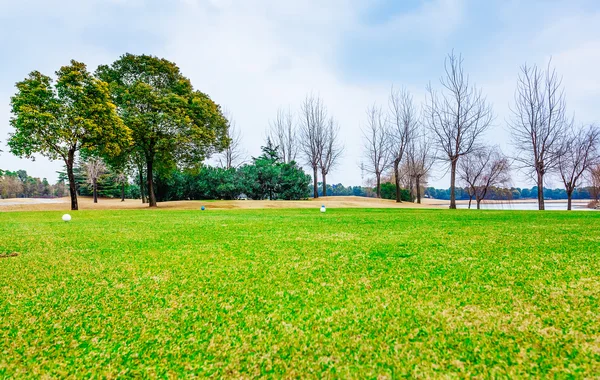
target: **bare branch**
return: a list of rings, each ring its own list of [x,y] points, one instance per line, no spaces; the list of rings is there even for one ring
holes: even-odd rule
[[[364,152],[366,160],[364,167],[365,171],[374,175],[376,180],[376,189],[377,197],[380,198],[381,176],[389,167],[391,162],[389,136],[385,118],[381,108],[374,104],[366,110],[367,122],[365,127],[362,131],[364,140]]]
[[[510,166],[509,161],[497,146],[490,148],[482,148],[462,158],[458,166],[458,172],[459,178],[468,186],[470,198],[475,197],[478,209],[480,208],[480,204],[487,194],[490,187],[506,186],[510,180]]]
[[[412,184],[415,184],[417,203],[421,203],[421,186],[426,183],[432,166],[435,161],[435,157],[433,149],[433,144],[429,135],[424,133],[419,136],[415,136],[407,146],[407,163],[406,167],[407,173],[410,178],[410,189],[412,195]]]
[[[294,118],[292,112],[288,109],[286,112],[284,109],[280,108],[274,121],[270,122],[269,133],[268,133],[271,139],[278,148],[279,154],[283,162],[288,163],[296,161],[299,150],[298,138],[296,129],[294,125]]]
[[[566,114],[566,102],[561,79],[551,67],[549,62],[546,70],[540,69],[536,66],[523,65],[519,74],[515,96],[515,102],[511,109],[513,115],[509,123],[509,129],[512,139],[512,143],[517,153],[513,160],[519,163],[519,168],[536,177],[538,189],[538,202],[540,211],[545,208],[543,195],[544,175],[556,168],[562,153],[563,143],[569,123]]]
[[[400,179],[401,175],[400,171],[401,163],[407,149],[414,139],[420,124],[419,118],[410,93],[405,89],[396,90],[392,87],[388,102],[389,111],[388,118],[388,131],[389,135],[388,140],[390,144],[390,153],[393,164],[393,169],[396,186],[396,201],[400,203]]]
[[[227,132],[227,136],[230,142],[228,146],[219,156],[218,160],[221,167],[227,169],[236,168],[243,164],[245,160],[246,154],[242,147],[242,135],[240,130],[238,129],[234,119],[228,114],[226,117],[228,121]]]
[[[307,165],[313,169],[313,188],[314,198],[318,198],[318,187],[317,176],[322,157],[324,138],[324,133],[329,119],[327,115],[327,111],[320,97],[311,94],[306,97],[301,107],[299,124],[300,150]]]
[[[456,208],[455,191],[456,167],[459,158],[473,152],[479,148],[478,143],[483,134],[492,124],[494,117],[492,109],[480,90],[470,84],[468,76],[464,74],[462,56],[452,53],[445,59],[445,75],[440,81],[444,91],[439,93],[428,86],[428,94],[424,109],[424,119],[431,132],[433,140],[441,154],[438,158],[449,163],[451,167],[451,197],[450,208]]]
[[[568,198],[568,210],[571,210],[571,200],[573,192],[577,186],[579,186],[584,174],[600,163],[600,149],[599,145],[600,139],[600,129],[593,125],[586,128],[580,128],[576,130],[571,127],[566,134],[561,149],[562,153],[558,158],[557,166],[560,177],[565,187]]]

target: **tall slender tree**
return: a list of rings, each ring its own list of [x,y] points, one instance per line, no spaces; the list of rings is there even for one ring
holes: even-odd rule
[[[427,99],[424,109],[425,120],[432,133],[432,137],[440,154],[439,158],[450,164],[450,209],[456,209],[456,172],[459,159],[477,149],[479,140],[492,123],[494,118],[493,111],[480,89],[470,83],[468,75],[464,73],[462,56],[452,53],[445,60],[445,74],[440,80],[444,90],[439,94],[429,85]]]
[[[387,132],[386,121],[385,117],[380,107],[373,105],[366,110],[367,122],[365,127],[362,132],[363,137],[365,160],[363,168],[369,173],[375,176],[376,186],[376,194],[377,198],[381,198],[381,175],[389,168],[391,160],[390,150],[389,135]]]
[[[294,122],[294,117],[291,111],[280,108],[275,119],[270,122],[268,134],[271,140],[278,148],[280,158],[285,163],[290,163],[296,161],[300,146],[298,139],[298,134]]]
[[[98,181],[102,175],[106,174],[107,167],[103,160],[97,157],[90,157],[83,162],[83,170],[87,183],[92,187],[93,197],[93,202],[98,204]]]
[[[408,174],[412,180],[410,182],[414,181],[417,203],[421,204],[421,188],[430,173],[431,168],[435,160],[432,143],[430,137],[425,133],[423,133],[419,136],[413,135],[408,144],[407,149],[407,168]]]
[[[557,74],[549,62],[546,70],[533,66],[523,65],[519,74],[514,104],[511,108],[513,114],[509,126],[513,145],[517,153],[514,159],[519,164],[519,168],[524,170],[535,178],[538,190],[538,210],[545,210],[544,197],[544,178],[547,173],[556,169],[562,153],[563,143],[569,123],[566,113],[566,102],[561,78]]]
[[[230,142],[227,136],[227,120],[223,115],[220,107],[205,94],[194,89],[188,79],[182,75],[179,69],[174,63],[151,56],[126,54],[110,66],[101,66],[97,71],[97,76],[110,84],[114,100],[125,123],[133,131],[133,142],[144,157],[145,162],[149,207],[156,207],[157,203],[153,183],[154,171],[160,168],[166,169],[176,166],[198,166],[206,158],[214,153],[223,151]]]
[[[396,202],[401,202],[401,194],[400,177],[401,179],[400,166],[402,161],[408,148],[415,137],[419,122],[419,117],[413,102],[411,94],[405,89],[396,90],[392,88],[388,101],[389,113],[389,132],[390,152],[393,163],[393,172],[395,180],[396,190]]]
[[[571,210],[572,206],[572,196],[575,189],[579,184],[585,173],[592,169],[596,165],[600,163],[600,129],[592,125],[586,128],[582,128],[575,130],[571,129],[565,136],[562,149],[562,153],[558,159],[558,172],[566,190],[568,202],[567,206],[567,210]]]
[[[31,72],[27,78],[16,85],[18,92],[11,100],[12,114],[11,124],[15,130],[10,136],[8,144],[12,153],[20,157],[34,158],[34,154],[38,153],[52,160],[62,159],[65,163],[69,184],[72,210],[78,210],[77,189],[73,169],[77,152],[83,149],[95,153],[110,156],[120,154],[123,149],[131,144],[131,131],[122,122],[111,99],[107,83],[93,77],[87,70],[85,64],[72,60],[70,64],[61,68],[56,73],[57,79],[55,84],[51,78],[37,71]]]
[[[116,177],[115,177],[117,182],[121,187],[121,202],[125,202],[125,188],[128,183],[128,177],[127,173],[123,170],[116,172]]]
[[[339,125],[334,120],[332,116],[328,121],[323,130],[321,153],[319,161],[319,166],[322,177],[322,190],[323,196],[327,196],[327,182],[326,178],[333,167],[337,164],[343,153],[343,147],[339,139]]]
[[[301,107],[299,128],[300,140],[300,149],[304,157],[305,163],[313,169],[313,197],[318,199],[318,171],[322,157],[323,147],[323,137],[325,128],[328,121],[327,112],[323,102],[320,97],[312,95],[307,95]]]
[[[245,153],[242,146],[242,135],[231,115],[227,115],[228,124],[227,125],[227,137],[229,140],[229,144],[219,156],[218,160],[221,167],[227,169],[235,168],[243,164],[245,159]]]
[[[600,198],[600,164],[597,164],[590,168],[589,174],[589,178],[591,183],[592,194],[591,194],[593,198],[596,202],[597,203]]]

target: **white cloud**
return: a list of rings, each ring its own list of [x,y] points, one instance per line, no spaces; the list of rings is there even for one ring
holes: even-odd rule
[[[374,38],[381,38],[388,35],[392,38],[404,38],[408,39],[417,38],[423,38],[429,40],[429,42],[441,43],[445,41],[464,21],[465,13],[465,0],[427,0],[421,2],[417,8],[411,11],[395,15],[391,17],[384,23],[362,27],[364,32]]]

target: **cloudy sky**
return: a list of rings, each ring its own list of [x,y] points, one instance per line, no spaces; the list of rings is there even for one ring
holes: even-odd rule
[[[463,54],[466,70],[494,106],[497,121],[485,138],[510,153],[511,149],[505,129],[519,68],[524,62],[544,65],[550,57],[564,80],[569,108],[579,123],[600,122],[600,2],[594,0],[302,0],[0,0],[0,150],[0,169],[25,169],[32,175],[54,180],[61,164],[40,158],[33,162],[13,157],[4,145],[11,130],[9,104],[16,83],[33,70],[51,74],[71,59],[83,60],[92,71],[100,64],[112,62],[125,52],[153,54],[176,62],[195,87],[207,93],[232,114],[243,135],[243,142],[249,155],[256,155],[264,139],[266,127],[280,106],[296,110],[307,93],[318,93],[341,126],[345,152],[342,162],[331,175],[329,183],[359,184],[363,182],[359,165],[361,158],[361,129],[365,121],[365,109],[375,102],[384,103],[391,86],[406,86],[420,104],[428,83],[438,87],[445,55],[454,50]],[[448,187],[448,181],[441,167],[430,182],[437,187]],[[515,185],[525,185],[524,179],[515,174]]]

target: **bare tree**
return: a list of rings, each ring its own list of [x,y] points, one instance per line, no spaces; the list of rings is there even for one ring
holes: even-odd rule
[[[511,109],[513,116],[508,125],[516,152],[515,161],[519,163],[520,169],[524,170],[536,180],[538,189],[538,204],[539,210],[544,210],[544,175],[557,167],[561,155],[565,133],[569,124],[566,115],[566,103],[561,79],[551,67],[549,62],[546,70],[540,69],[536,66],[531,67],[526,65],[522,66],[518,79],[514,105]]]
[[[463,158],[457,168],[459,180],[463,182],[466,188],[469,198],[468,208],[471,209],[472,201],[475,196],[475,189],[483,170],[483,166],[478,164],[478,160],[476,158],[476,154],[471,154],[464,157]]]
[[[323,135],[328,121],[327,112],[322,100],[318,96],[308,95],[305,99],[301,107],[299,130],[300,140],[300,149],[304,157],[306,164],[312,168],[313,172],[313,194],[314,198],[318,198],[318,172],[322,158],[323,146]]]
[[[389,148],[390,148],[385,117],[380,107],[373,105],[367,109],[367,122],[366,127],[362,131],[364,139],[364,150],[366,161],[364,168],[367,172],[375,175],[376,185],[376,194],[377,198],[381,198],[381,175],[390,167],[391,158]]]
[[[425,121],[432,133],[432,138],[441,154],[439,158],[449,163],[451,176],[450,191],[450,209],[456,209],[456,195],[455,190],[457,165],[459,158],[473,152],[477,147],[478,141],[494,120],[493,110],[480,90],[470,85],[468,75],[464,74],[462,56],[451,53],[445,60],[445,76],[439,80],[445,90],[439,94],[428,85],[428,94],[424,110]]]
[[[120,171],[116,173],[116,180],[121,186],[121,202],[125,202],[125,187],[127,184],[129,179],[127,173],[123,170]]]
[[[477,209],[480,209],[481,201],[484,200],[490,188],[505,185],[510,181],[510,165],[508,160],[496,146],[491,148],[482,148],[464,157],[459,164],[458,169],[460,179],[466,183],[468,188],[470,198],[469,205],[470,209],[473,196],[477,205]]]
[[[23,184],[18,178],[10,176],[0,176],[0,198],[14,198],[18,196],[18,194],[23,192]]]
[[[418,116],[413,102],[413,98],[407,90],[403,88],[399,90],[392,89],[388,100],[389,112],[389,132],[390,152],[393,163],[393,173],[395,178],[396,192],[396,202],[401,202],[400,193],[401,195],[400,176],[400,165],[407,149],[413,139],[419,124]]]
[[[592,190],[592,194],[593,198],[597,203],[600,198],[600,164],[598,164],[591,168],[590,169],[590,179]]]
[[[244,162],[245,153],[242,147],[242,136],[241,132],[237,127],[234,119],[227,113],[228,126],[227,127],[227,136],[229,140],[229,145],[223,152],[219,154],[218,160],[219,164],[222,168],[229,169],[237,167]]]
[[[558,159],[558,172],[565,187],[568,198],[567,210],[571,210],[572,206],[572,196],[573,192],[578,185],[584,174],[600,162],[599,146],[600,136],[600,130],[594,126],[590,126],[587,128],[581,128],[577,130],[572,129],[567,133],[563,143],[562,152]]]
[[[425,182],[435,160],[431,139],[427,134],[423,134],[417,138],[412,138],[408,146],[407,151],[408,164],[407,166],[409,175],[411,179],[411,183],[414,181],[417,203],[421,204],[421,185]],[[411,199],[412,197],[412,188],[411,190]]]
[[[343,152],[343,147],[339,139],[339,133],[340,129],[338,124],[331,117],[323,130],[322,139],[321,155],[320,157],[319,166],[321,171],[322,179],[323,196],[327,196],[327,184],[326,177],[330,171],[338,162]]]
[[[284,163],[290,163],[296,160],[299,149],[298,138],[295,126],[294,125],[294,118],[292,112],[289,110],[285,111],[284,109],[280,108],[275,119],[271,122],[268,134],[270,138],[278,148],[280,157]]]
[[[107,166],[101,158],[91,157],[83,163],[83,167],[87,182],[92,187],[93,195],[93,199],[94,203],[98,203],[98,180],[101,176],[105,174],[107,170]]]

